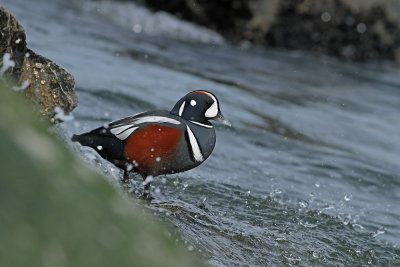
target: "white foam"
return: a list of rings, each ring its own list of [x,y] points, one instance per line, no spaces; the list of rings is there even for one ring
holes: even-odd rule
[[[142,6],[131,2],[119,2],[99,1],[91,2],[84,2],[82,5],[83,10],[95,13],[105,17],[113,23],[131,30],[136,33],[145,33],[150,35],[165,36],[171,37],[177,39],[200,42],[206,43],[223,44],[225,39],[219,34],[209,29],[179,19],[165,12],[153,12]]]
[[[54,118],[57,119],[58,119],[65,122],[65,121],[69,121],[74,119],[73,115],[69,114],[65,114],[64,110],[58,106],[56,106],[54,110],[56,114],[55,114]]]
[[[1,68],[0,69],[0,76],[2,76],[8,69],[13,67],[15,66],[15,62],[11,59],[11,55],[9,53],[5,53],[3,56],[3,64]]]

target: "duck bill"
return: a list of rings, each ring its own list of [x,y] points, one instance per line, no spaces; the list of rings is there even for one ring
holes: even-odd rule
[[[223,117],[225,116],[221,115],[223,114],[219,112],[217,116],[213,119],[216,121],[223,123],[223,124],[228,126],[230,127],[232,126],[231,122],[230,122]]]

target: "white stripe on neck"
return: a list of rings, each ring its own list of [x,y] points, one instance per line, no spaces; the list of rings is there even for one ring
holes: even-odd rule
[[[204,158],[202,154],[197,140],[195,136],[187,124],[187,131],[188,133],[190,146],[191,146],[194,159],[198,162],[200,162],[204,161]]]
[[[212,127],[214,126],[205,124],[190,120],[191,123],[201,126],[207,128],[214,128]]]

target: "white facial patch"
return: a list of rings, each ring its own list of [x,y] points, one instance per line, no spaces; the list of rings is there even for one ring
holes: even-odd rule
[[[213,118],[217,116],[218,114],[218,103],[215,99],[213,103],[208,109],[207,109],[205,113],[205,117],[209,118]]]
[[[194,106],[198,103],[194,100],[191,100],[190,102],[191,106]]]
[[[185,106],[185,100],[180,107],[178,115],[181,116],[182,116],[183,111]]]
[[[204,158],[202,154],[197,140],[195,136],[189,127],[188,125],[187,128],[187,129],[189,140],[190,145],[192,150],[193,156],[196,161],[200,162],[204,161]]]
[[[207,109],[205,113],[205,117],[209,118],[213,118],[217,116],[218,114],[219,107],[218,106],[218,102],[215,96],[210,93],[209,93],[205,91],[200,91],[205,94],[211,98],[212,98],[213,102],[213,104]]]

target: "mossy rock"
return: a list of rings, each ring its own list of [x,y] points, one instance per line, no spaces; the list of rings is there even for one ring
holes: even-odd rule
[[[82,164],[48,132],[49,125],[39,121],[31,111],[29,102],[20,95],[0,85],[0,237],[0,266],[174,266],[194,266],[198,265],[195,255],[187,252],[173,241],[171,237],[167,237],[167,231],[136,204],[123,198],[105,180]]]

